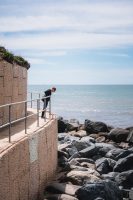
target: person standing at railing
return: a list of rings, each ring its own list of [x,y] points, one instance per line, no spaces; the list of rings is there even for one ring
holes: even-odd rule
[[[52,93],[53,93],[57,90],[55,89],[57,88],[53,87],[52,88],[45,91],[44,93],[45,93],[43,98],[42,99],[42,100],[44,104],[43,105],[43,109],[41,117],[44,118],[45,110],[47,107],[51,97]]]

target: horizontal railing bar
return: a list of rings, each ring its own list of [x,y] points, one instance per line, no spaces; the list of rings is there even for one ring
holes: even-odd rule
[[[13,121],[11,123],[7,123],[1,126],[0,125],[0,129],[8,126],[11,124],[11,125],[18,122],[30,117],[35,116],[33,115],[37,115],[37,113],[35,113],[33,114],[27,115],[27,117],[23,117]],[[45,110],[47,109],[45,109],[38,112],[41,113],[42,111],[46,111],[48,113],[50,112]],[[50,118],[45,118],[48,119]]]
[[[9,104],[1,105],[0,108],[6,107],[11,105],[11,106],[20,104],[28,102],[26,103],[30,103],[31,101],[35,101],[49,98],[51,97],[49,96],[46,97],[44,97],[31,100],[24,101],[11,103]]]

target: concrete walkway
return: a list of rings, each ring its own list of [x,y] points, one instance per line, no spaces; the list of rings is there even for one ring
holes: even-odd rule
[[[45,120],[40,117],[39,118],[39,127],[37,127],[37,117],[36,115],[32,116],[27,119],[27,133],[26,135],[25,132],[25,121],[23,121],[13,124],[11,130],[11,143],[9,143],[9,129],[8,127],[1,129],[0,130],[0,153],[1,153],[5,150],[13,145],[20,140],[21,140],[25,137],[27,137],[27,134],[31,134],[32,133],[36,131],[47,124],[50,121],[49,116],[49,115],[47,112],[46,118],[49,118],[47,119]],[[35,114],[36,112],[36,110],[29,108],[28,109],[28,114]],[[51,118],[55,118],[54,114],[53,116],[52,114]],[[41,115],[40,113],[39,115]]]

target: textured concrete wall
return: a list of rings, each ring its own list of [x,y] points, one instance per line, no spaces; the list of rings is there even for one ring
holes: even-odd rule
[[[10,103],[22,101],[26,100],[27,96],[27,69],[23,67],[16,64],[11,64],[3,60],[0,60],[0,105],[2,105]],[[12,107],[11,114],[12,120],[17,119],[23,116],[24,116],[24,103],[23,105],[13,106]],[[9,109],[7,108],[3,108],[5,109],[0,109],[0,125],[4,124],[4,123],[8,122],[9,114]]]
[[[43,200],[43,195],[44,189],[46,186],[52,179],[55,176],[57,164],[57,122],[55,118],[54,120],[50,121],[46,126],[42,128],[38,131],[25,137],[24,139],[20,141],[0,155],[0,200]]]

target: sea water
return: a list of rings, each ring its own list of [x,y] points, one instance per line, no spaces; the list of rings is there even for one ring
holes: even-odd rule
[[[57,89],[56,93],[52,95],[52,112],[58,116],[62,116],[66,119],[70,119],[74,118],[79,120],[82,124],[86,118],[87,119],[95,121],[102,121],[110,125],[117,127],[124,127],[133,126],[133,85],[54,85]],[[28,85],[28,92],[43,92],[48,89],[52,87],[49,85]]]

